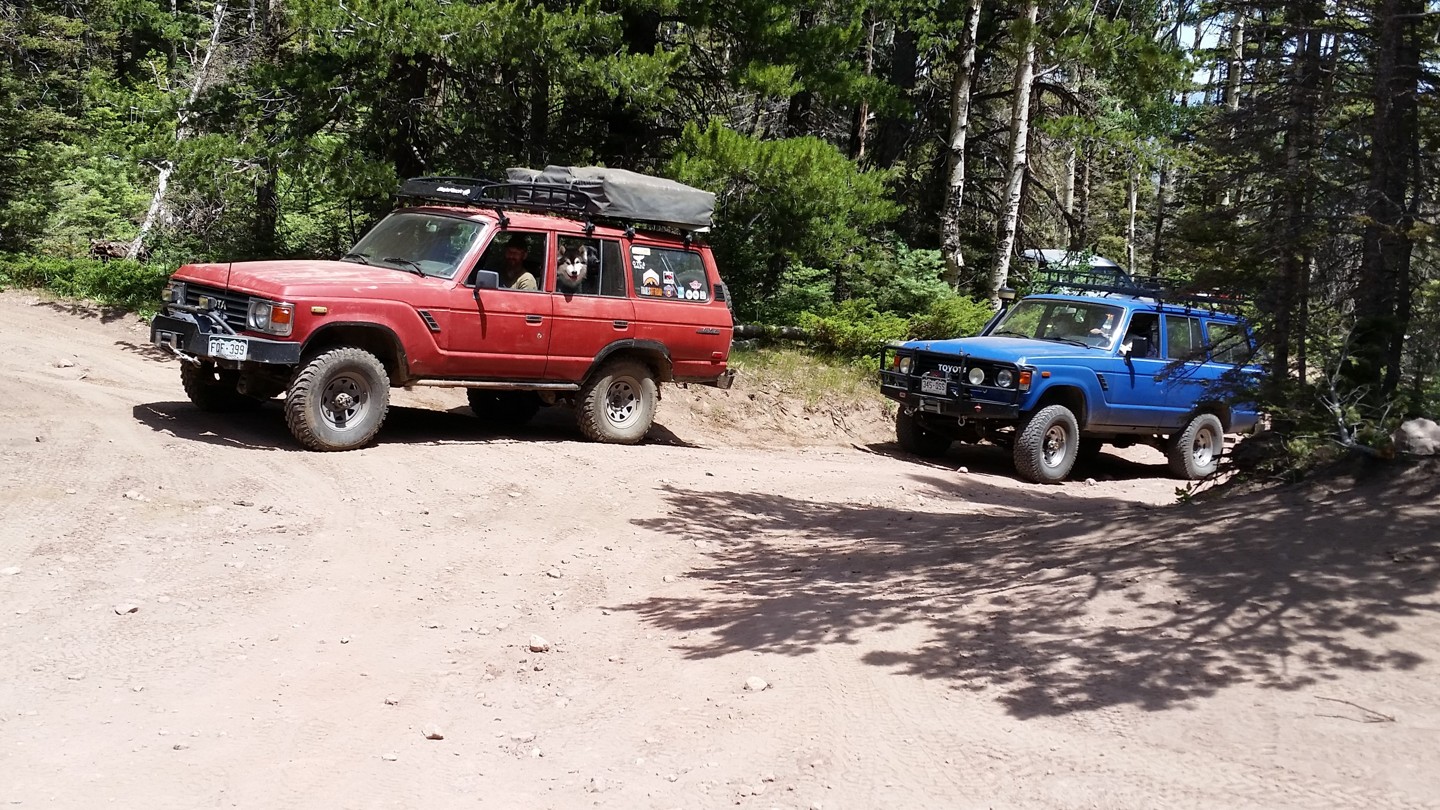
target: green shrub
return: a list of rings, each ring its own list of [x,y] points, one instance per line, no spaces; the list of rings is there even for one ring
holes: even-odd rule
[[[819,313],[803,313],[800,317],[800,326],[809,333],[811,349],[819,352],[857,358],[876,354],[887,343],[904,340],[910,327],[908,320],[896,314],[879,311],[873,302],[865,299],[854,299],[829,307]]]
[[[71,259],[15,254],[0,254],[0,287],[23,287],[44,289],[64,297],[90,300],[103,305],[116,306],[149,315],[157,309],[161,291],[172,270],[167,266],[122,260]]]
[[[962,296],[952,294],[947,297],[938,299],[932,302],[928,311],[911,319],[908,336],[912,339],[929,340],[945,339],[977,335],[995,313],[986,303]]]

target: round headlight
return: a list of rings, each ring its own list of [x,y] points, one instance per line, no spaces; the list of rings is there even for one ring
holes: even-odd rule
[[[978,367],[969,369],[967,378],[971,385],[981,385],[984,381],[985,375],[984,370]]]
[[[903,356],[898,359],[898,369],[901,374],[909,374],[912,366],[912,358],[908,356]]]
[[[996,373],[996,384],[1001,387],[1008,388],[1012,385],[1014,378],[1013,372],[1007,369],[1002,369]]]

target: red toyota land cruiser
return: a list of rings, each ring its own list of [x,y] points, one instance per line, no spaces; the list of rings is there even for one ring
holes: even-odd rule
[[[652,425],[661,382],[692,382],[728,388],[734,375],[727,367],[733,327],[728,297],[709,248],[692,237],[709,227],[714,195],[675,182],[613,169],[550,167],[543,171],[512,169],[503,183],[460,178],[418,178],[405,182],[397,193],[402,203],[338,261],[259,261],[181,266],[167,285],[163,311],[152,320],[151,341],[180,357],[182,387],[195,405],[210,412],[251,408],[283,392],[287,425],[300,444],[314,450],[348,450],[365,445],[381,429],[392,386],[465,387],[476,416],[512,424],[527,422],[543,404],[573,403],[582,433],[601,442],[637,443]]]

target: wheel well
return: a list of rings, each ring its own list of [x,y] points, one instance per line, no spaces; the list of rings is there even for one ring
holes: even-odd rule
[[[1075,416],[1078,424],[1081,429],[1085,427],[1088,417],[1088,411],[1084,394],[1080,389],[1070,386],[1056,386],[1047,389],[1036,403],[1035,410],[1051,405],[1062,405],[1068,408]]]
[[[1220,421],[1225,432],[1230,432],[1232,417],[1232,412],[1230,407],[1224,403],[1213,401],[1204,402],[1198,403],[1191,417],[1204,413],[1210,413],[1215,415]]]
[[[662,349],[645,346],[627,346],[602,353],[596,359],[587,375],[587,379],[597,373],[604,365],[619,359],[631,359],[640,361],[649,367],[655,375],[657,382],[668,382],[673,379],[672,361]]]
[[[362,349],[376,356],[384,366],[392,384],[402,384],[408,376],[408,364],[403,348],[393,332],[384,327],[371,325],[336,324],[328,326],[312,335],[306,344],[302,359],[302,364],[324,351],[338,347],[352,347]]]

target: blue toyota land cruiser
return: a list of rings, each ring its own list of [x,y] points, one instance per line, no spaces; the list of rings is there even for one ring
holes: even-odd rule
[[[1081,273],[1052,269],[1036,273],[1033,289],[1041,290],[1003,308],[978,336],[951,340],[915,341],[886,347],[881,354],[881,392],[900,403],[895,429],[900,447],[921,456],[942,456],[954,442],[989,441],[1012,448],[1015,467],[1023,478],[1044,484],[1065,480],[1078,458],[1093,456],[1107,443],[1120,447],[1149,442],[1165,451],[1171,472],[1184,479],[1200,479],[1215,472],[1226,434],[1251,432],[1259,417],[1253,406],[1232,403],[1233,393],[1259,377],[1251,335],[1243,319],[1224,311],[1215,298],[1168,296],[1156,285],[1135,280],[1107,261]]]

